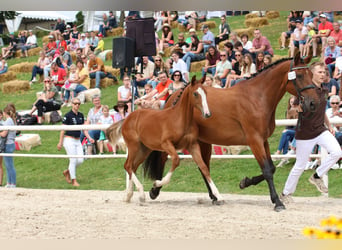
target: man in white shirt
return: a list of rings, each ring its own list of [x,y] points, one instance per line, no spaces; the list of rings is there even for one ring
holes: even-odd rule
[[[37,39],[35,35],[34,35],[32,30],[29,30],[29,35],[26,42],[22,47],[21,49],[22,53],[23,58],[24,57],[28,57],[28,51],[27,53],[28,49],[29,49],[37,47]]]
[[[308,30],[307,29],[303,24],[303,23],[302,19],[298,19],[294,22],[296,23],[296,27],[291,35],[292,37],[291,42],[292,40],[292,43],[290,47],[290,53],[291,51],[290,57],[294,57],[294,52],[296,47],[299,48],[300,54],[301,58],[302,57],[303,51],[304,46],[306,42],[308,34]]]
[[[170,69],[170,71],[171,75],[174,71],[178,70],[182,72],[182,76],[185,82],[189,82],[189,71],[188,71],[186,63],[180,58],[179,52],[175,51],[173,53],[172,51],[171,57],[173,61],[172,65],[172,69]]]

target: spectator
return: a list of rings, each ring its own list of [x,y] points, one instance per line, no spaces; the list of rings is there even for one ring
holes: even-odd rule
[[[185,20],[181,22],[186,28],[188,30],[190,30],[192,28],[196,29],[197,22],[198,18],[198,15],[196,11],[186,11],[185,14]]]
[[[62,94],[63,97],[64,95],[64,102],[62,106],[63,107],[68,105],[69,99],[69,93],[67,98],[66,98],[64,93],[68,90],[71,94],[71,98],[72,100],[75,96],[74,95],[74,90],[75,90],[77,86],[77,82],[79,82],[79,76],[78,78],[77,68],[75,64],[72,64],[70,67],[69,77],[68,78],[65,82],[61,90]]]
[[[189,72],[190,70],[191,62],[204,60],[205,58],[203,46],[203,45],[199,40],[197,36],[198,35],[192,35],[191,38],[192,43],[191,43],[189,48],[185,50],[187,51],[183,58],[182,57],[183,61],[187,64],[187,68]]]
[[[77,85],[75,89],[74,90],[74,95],[72,96],[78,97],[81,101],[81,103],[83,103],[85,99],[85,96],[80,94],[82,92],[90,88],[90,80],[89,75],[88,68],[84,66],[84,62],[82,60],[78,60],[76,63],[78,78],[77,82],[70,80],[69,79],[69,83],[76,83]],[[68,100],[69,99],[68,92],[67,90],[64,98]]]
[[[21,49],[22,55],[24,57],[28,57],[28,52],[27,52],[29,49],[37,47],[37,39],[35,35],[33,34],[32,30],[29,30],[29,35],[27,39],[25,44],[23,45]]]
[[[62,103],[63,103],[58,90],[54,85],[50,78],[45,78],[44,81],[44,86],[42,94],[39,96],[33,105],[33,107],[29,113],[31,116],[35,110],[39,111],[38,112],[38,124],[42,124],[42,119],[43,113],[58,110],[61,108]]]
[[[186,63],[180,57],[180,52],[175,51],[171,53],[172,65],[172,69],[170,69],[170,71],[171,75],[174,71],[179,70],[181,73],[182,71],[182,77],[185,82],[189,82],[189,72]]]
[[[168,23],[164,23],[162,27],[162,32],[160,41],[159,46],[159,52],[162,56],[164,53],[163,49],[174,45],[174,40],[173,33],[169,24]]]
[[[170,95],[177,91],[185,86],[185,82],[183,81],[181,71],[177,70],[175,71],[174,71],[171,77],[172,82],[169,84],[168,89],[168,94]]]
[[[272,57],[269,55],[265,55],[264,58],[264,67],[266,67],[266,66],[271,64],[272,62]]]
[[[6,73],[8,70],[8,65],[7,63],[1,54],[0,55],[0,75]]]
[[[72,63],[72,58],[69,52],[65,50],[66,49],[62,46],[58,49],[59,51],[59,61],[57,58],[56,60],[58,64],[59,64],[61,68],[65,69],[66,73],[67,72],[69,68]]]
[[[65,21],[64,20],[60,20],[62,19],[60,18],[57,19],[57,23],[55,29],[56,30],[57,30],[61,33],[59,34],[63,34],[66,29]]]
[[[68,23],[68,25],[66,25],[66,29],[62,34],[63,37],[67,44],[71,43],[70,42],[71,27]]]
[[[43,49],[44,49],[47,56],[51,55],[53,56],[55,52],[55,51],[57,48],[57,44],[54,39],[54,36],[53,35],[49,35],[48,37],[49,41],[47,44],[43,44]]]
[[[203,34],[204,34],[201,41],[200,39],[200,41],[203,45],[204,52],[205,54],[210,46],[215,46],[215,38],[213,34],[209,29],[208,25],[205,25],[205,23],[202,27]]]
[[[109,11],[108,21],[109,25],[109,29],[117,28],[118,26],[117,22],[116,17],[113,12],[114,11]]]
[[[97,55],[104,51],[104,42],[103,38],[102,40],[103,36],[100,32],[97,36],[99,41],[98,42],[97,46],[94,50],[93,53],[94,51],[95,55]]]
[[[299,48],[300,55],[301,57],[303,56],[303,52],[304,46],[306,42],[308,34],[308,30],[307,29],[303,24],[303,23],[302,19],[298,19],[294,22],[296,23],[296,27],[292,35],[290,50],[290,56],[293,57],[294,57],[294,52],[296,47]]]
[[[228,41],[224,45],[224,50],[226,51],[227,55],[227,60],[233,64],[234,64],[236,60],[235,56],[235,52],[233,48],[234,48],[233,43],[232,43]]]
[[[18,38],[17,50],[22,49],[22,47],[26,44],[27,38],[27,31],[24,30],[20,32],[19,31]]]
[[[264,58],[265,56],[263,52],[259,52],[257,53],[256,64],[255,62],[256,66],[256,70],[258,71],[261,71],[264,67],[265,66],[264,63]]]
[[[291,43],[291,37],[296,27],[296,20],[299,19],[297,15],[294,11],[291,11],[290,14],[287,19],[288,25],[288,29],[286,32],[282,32],[281,35],[281,45],[280,50],[286,49],[285,48],[285,44],[287,39],[290,39],[289,46]]]
[[[342,30],[339,23],[337,22],[333,22],[333,29],[330,34],[330,36],[334,38],[337,46],[342,47]]]
[[[253,62],[251,54],[245,54],[243,58],[241,70],[241,74],[238,76],[236,76],[234,80],[231,80],[230,85],[227,85],[226,83],[226,87],[231,87],[235,85],[237,83],[251,76],[256,73],[256,66]]]
[[[10,35],[9,46],[7,47],[2,47],[2,54],[5,59],[8,59],[14,56],[14,54],[17,49],[18,41],[17,37],[16,39],[13,32],[12,32],[8,35]]]
[[[59,92],[61,89],[61,88],[64,84],[67,78],[67,75],[65,69],[58,66],[56,62],[52,62],[51,66],[50,75],[51,81],[57,89]]]
[[[243,46],[243,48],[249,51],[253,46],[252,42],[248,40],[250,39],[249,38],[247,34],[242,34],[241,37],[241,42]]]
[[[83,33],[81,34],[81,38],[78,42],[80,50],[81,48],[82,50],[82,52],[84,52],[86,47],[89,42],[87,38],[86,37],[85,33]]]
[[[113,124],[114,121],[112,116],[109,115],[109,109],[108,105],[103,105],[102,110],[102,116],[101,116],[98,124]],[[99,154],[102,155],[103,153],[104,146],[104,142],[106,139],[105,130],[101,130],[99,140]],[[115,155],[116,151],[116,147],[113,147],[113,152]]]
[[[8,188],[15,188],[16,186],[16,172],[14,164],[13,156],[4,156],[3,159],[5,164],[7,176],[7,183],[5,187]],[[5,148],[4,154],[5,153],[13,153],[15,149],[15,145],[16,131],[14,130],[4,130],[0,132],[0,136],[2,137],[6,137]],[[5,126],[12,126],[16,125],[16,109],[14,105],[14,104],[9,103],[11,104],[7,104],[3,111],[3,113],[5,120],[3,124]],[[2,183],[2,178],[1,181]]]
[[[219,43],[222,41],[228,40],[230,32],[230,27],[226,21],[226,16],[224,15],[222,15],[220,19],[221,21],[221,22],[219,26],[219,30],[218,34],[215,38],[215,40],[214,42],[218,51],[219,48]]]
[[[140,11],[129,11],[128,16],[127,14],[126,20],[139,19],[141,18],[140,13]]]
[[[324,61],[328,68],[328,71],[331,77],[333,76],[333,73],[335,69],[335,65],[336,59],[337,57],[341,56],[341,48],[337,46],[336,45],[335,39],[332,37],[328,37],[327,40],[327,47],[325,48],[324,55]]]
[[[123,79],[123,85],[118,88],[118,101],[121,101],[128,105],[128,112],[132,111],[131,110],[132,90],[131,92],[131,81],[130,77],[126,75]]]
[[[324,14],[320,14],[319,17],[320,23],[318,27],[318,33],[314,35],[313,36],[313,57],[316,57],[317,55],[317,48],[319,43],[322,43],[322,56],[324,55],[324,51],[327,45],[327,39],[330,35],[330,32],[333,31],[333,26],[331,22],[327,21],[327,16]]]
[[[77,25],[75,24],[73,27],[71,33],[70,31],[70,36],[69,40],[73,39],[72,38],[76,40],[76,41],[79,40],[80,40],[80,33],[77,29]]]
[[[164,19],[168,19],[167,18],[165,15],[164,11],[154,11],[153,15],[154,21],[154,27],[157,33],[158,32],[161,30],[164,23]]]
[[[89,40],[88,44],[87,44],[85,49],[84,52],[85,56],[86,54],[87,56],[89,51],[94,51],[95,49],[98,45],[99,40],[97,36],[96,36],[94,31],[91,31]]]
[[[89,75],[90,79],[95,79],[96,85],[95,83],[95,88],[100,88],[100,80],[106,77],[105,66],[104,68],[104,63],[101,58],[96,57],[96,56],[93,52],[89,52],[89,60],[88,65]]]
[[[230,33],[229,37],[230,41],[228,42],[231,42],[233,45],[234,46],[236,42],[241,42],[241,40],[237,34],[237,33],[233,31],[233,32]]]
[[[138,97],[139,96],[138,91],[138,86],[143,87],[153,76],[154,71],[154,67],[155,67],[153,62],[151,62],[147,56],[143,56],[142,61],[142,67],[143,69],[141,73],[141,63],[137,65],[136,70],[137,68],[138,73],[136,74],[136,78],[134,84],[135,91],[134,95]]]
[[[148,83],[144,86],[145,94],[145,95],[135,100],[134,104],[136,104],[138,109],[143,108],[151,108],[151,105],[153,100],[153,96],[150,96],[149,93],[152,92],[153,88],[154,87],[150,84]],[[146,97],[149,96],[149,98]]]
[[[101,33],[103,37],[106,37],[106,31],[110,29],[109,24],[109,20],[106,13],[103,13],[102,16],[102,21],[99,27],[99,33]]]
[[[30,84],[31,84],[38,81],[36,77],[37,74],[42,75],[44,74],[44,67],[49,65],[51,62],[49,58],[48,58],[43,50],[41,50],[39,54],[41,56],[39,56],[37,64],[33,66],[31,80],[30,79]]]
[[[121,101],[118,101],[116,105],[113,106],[114,111],[115,109],[114,118],[114,122],[117,122],[121,120],[126,118],[129,114],[128,107],[126,104]]]
[[[221,51],[220,54],[220,60],[217,64],[216,67],[216,71],[214,77],[215,78],[216,76],[220,77],[220,78],[222,82],[222,86],[225,86],[226,82],[226,79],[232,68],[232,67],[231,63],[227,60],[227,52],[225,51]]]
[[[206,58],[205,65],[202,69],[202,76],[204,76],[204,74],[211,73],[209,74],[215,75],[216,65],[220,60],[220,54],[218,50],[217,50],[215,46],[211,46],[208,48],[208,52],[206,54]]]
[[[61,151],[62,145],[63,145],[68,155],[83,155],[82,145],[80,141],[80,137],[81,131],[79,130],[61,130],[59,139],[59,143],[57,145],[57,149]],[[84,116],[79,110],[81,103],[79,99],[76,97],[72,99],[72,109],[63,117],[62,124],[65,125],[83,125],[85,121]],[[73,185],[78,188],[79,184],[76,179],[76,169],[79,165],[83,163],[84,158],[69,158],[69,164],[68,169],[64,170],[63,173],[68,183]]]
[[[77,39],[73,38],[72,39],[71,37],[70,42],[68,46],[68,51],[71,52],[75,52],[79,47],[79,42],[78,44]]]
[[[268,54],[272,56],[273,56],[273,50],[269,41],[265,36],[262,36],[261,32],[259,29],[255,29],[254,33],[254,37],[253,42],[252,41],[253,47],[248,51],[250,51],[252,55],[253,61],[255,61],[257,51],[258,52],[264,52],[265,55]]]
[[[163,21],[165,24],[166,22],[171,26],[173,21],[177,21],[178,19],[178,11],[165,11],[163,12],[166,13],[165,17],[166,17]]]
[[[84,124],[89,125],[98,124],[99,120],[100,122],[100,118],[103,114],[102,111],[102,107],[101,100],[99,95],[93,95],[92,100],[94,107],[89,110],[87,117],[87,119]],[[87,146],[87,149],[86,154],[91,155],[93,151],[93,146],[95,145],[95,141],[99,139],[101,130],[85,130],[83,131],[82,131],[80,136],[80,140],[83,145],[84,141],[83,143],[84,139]]]
[[[326,111],[326,114],[329,119],[334,118],[341,118],[342,116],[342,110],[339,105],[340,105],[340,97],[337,95],[332,95],[330,98],[329,103],[330,109],[329,107]],[[342,136],[341,127],[339,126],[332,125],[335,132],[335,137],[338,141],[341,146],[342,144]]]
[[[59,42],[57,48],[63,47],[66,52],[68,49],[68,45],[64,38],[65,37],[61,34],[58,35],[59,38]]]
[[[326,68],[326,72],[325,77],[323,81],[322,86],[323,86],[328,89],[328,93],[327,98],[328,102],[327,103],[327,108],[330,108],[330,103],[329,101],[332,95],[333,96],[339,94],[339,89],[340,89],[339,85],[335,79],[330,77],[330,75],[327,69]]]
[[[244,55],[248,53],[250,52],[242,46],[244,45],[240,42],[236,42],[234,45],[235,53],[236,56],[236,52],[240,52],[243,56]]]
[[[175,43],[175,47],[174,47],[173,51],[178,51],[180,54],[181,59],[184,55],[185,49],[189,47],[189,44],[186,42],[185,41],[184,33],[183,32],[179,32],[181,33],[178,33],[178,41],[179,42]]]
[[[303,53],[303,57],[308,56],[309,54],[310,48],[312,45],[313,41],[313,37],[316,33],[314,28],[314,24],[311,22],[307,24],[308,35],[304,46]]]
[[[185,41],[189,46],[187,47],[188,49],[191,44],[192,42],[192,36],[195,35],[197,36],[196,31],[194,28],[191,28],[189,31],[189,37],[187,37]],[[183,53],[186,53],[187,51],[188,50],[183,50]]]
[[[159,80],[158,79],[158,74],[161,70],[162,71],[168,72],[169,70],[166,66],[161,56],[157,55],[154,59],[154,68],[153,75],[148,81],[148,83],[152,84],[153,88],[155,88]]]

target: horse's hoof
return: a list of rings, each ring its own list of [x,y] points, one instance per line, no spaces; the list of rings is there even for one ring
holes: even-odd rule
[[[145,203],[145,197],[140,197],[139,200],[140,203]]]
[[[286,209],[284,205],[277,205],[279,206],[276,205],[274,209],[276,212],[280,212]]]
[[[215,205],[221,205],[225,204],[224,200],[212,200],[212,204]]]
[[[153,200],[154,200],[159,196],[160,190],[162,188],[151,188],[150,192],[149,193],[150,198]]]
[[[246,177],[242,179],[239,184],[240,189],[243,189],[247,187],[246,183],[247,179],[247,177]]]

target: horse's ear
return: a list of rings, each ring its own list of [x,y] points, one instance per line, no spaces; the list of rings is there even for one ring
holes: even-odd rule
[[[294,65],[299,65],[301,62],[300,52],[298,51],[295,56],[294,59]]]
[[[206,73],[205,73],[200,81],[200,82],[202,85],[205,81],[206,77]]]
[[[303,60],[305,64],[309,64],[313,56],[313,51],[312,47],[310,47],[308,56],[306,56]]]
[[[196,76],[195,74],[192,78],[191,83],[191,85],[194,85],[196,82]]]

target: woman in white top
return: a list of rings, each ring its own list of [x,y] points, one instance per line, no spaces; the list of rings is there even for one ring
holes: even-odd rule
[[[257,72],[256,70],[256,66],[253,62],[253,60],[251,54],[248,53],[244,55],[243,60],[242,66],[241,68],[241,72],[240,76],[236,76],[236,80],[232,80],[230,83],[230,86],[227,87],[231,87],[233,86],[237,83],[249,77],[250,77]]]
[[[247,34],[242,34],[241,37],[241,41],[244,49],[248,50],[252,48],[253,46],[252,42],[248,40],[249,38]]]

